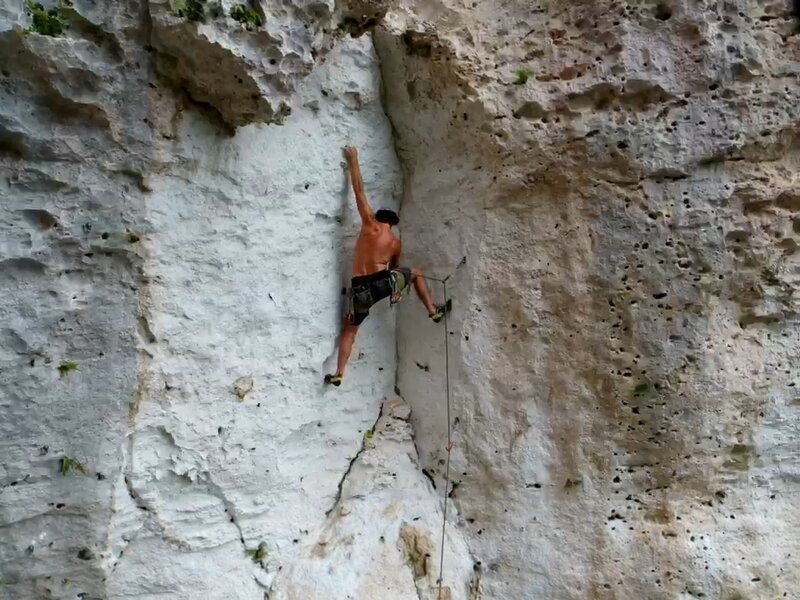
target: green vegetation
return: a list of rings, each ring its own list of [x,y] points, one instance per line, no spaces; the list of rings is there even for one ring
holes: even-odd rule
[[[530,78],[534,74],[533,70],[523,67],[519,68],[515,71],[517,78],[515,83],[519,85],[523,85],[527,83]]]
[[[224,10],[220,2],[214,2],[208,6],[208,14],[213,18],[218,18],[224,16]]]
[[[66,26],[63,17],[63,11],[64,7],[72,6],[69,2],[60,2],[56,7],[49,9],[45,9],[41,3],[35,2],[28,0],[25,5],[26,10],[32,17],[32,24],[28,31],[44,35],[55,37],[62,35]]]
[[[654,394],[654,390],[651,386],[649,382],[641,382],[634,387],[628,394],[628,400],[637,399],[635,398],[643,399],[651,398]]]
[[[778,275],[778,264],[765,258],[759,259],[759,270],[761,278],[769,285],[779,285],[781,281]]]
[[[252,559],[256,563],[263,565],[264,562],[268,556],[268,553],[266,543],[262,541],[259,545],[257,549],[245,550],[245,555]]]
[[[179,0],[174,6],[175,14],[182,17],[186,17],[188,21],[197,22],[205,22],[205,6],[206,0]]]
[[[58,366],[58,370],[61,378],[67,376],[70,372],[79,370],[78,364],[72,361],[65,361]]]
[[[81,462],[76,459],[66,456],[65,456],[60,459],[59,466],[59,471],[62,476],[65,476],[69,473],[73,471],[77,471],[82,474],[86,475],[86,471],[85,467]]]
[[[370,430],[366,431],[364,435],[364,439],[367,440],[371,440],[374,436],[374,432],[371,428]]]
[[[247,29],[261,27],[264,23],[263,17],[255,10],[251,7],[244,4],[236,4],[231,8],[230,15],[233,19],[245,25]]]
[[[352,17],[347,16],[339,23],[338,28],[339,32],[345,35],[349,34],[354,35],[358,33],[360,29],[359,21]]]
[[[102,240],[105,240],[112,244],[118,244],[124,242],[131,244],[137,243],[141,241],[141,235],[142,234],[130,231],[123,232],[103,232],[100,236]]]

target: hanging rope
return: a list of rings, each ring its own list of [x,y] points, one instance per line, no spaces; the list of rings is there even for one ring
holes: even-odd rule
[[[447,281],[460,267],[466,263],[465,255],[452,272],[443,279],[436,278],[423,275],[423,278],[441,283],[443,288],[444,304],[445,370],[446,412],[447,434],[445,481],[443,496],[444,500],[439,562],[439,576],[437,580],[438,589],[437,598],[442,599],[443,574],[448,500],[450,485],[450,461],[452,446],[452,433],[451,408],[449,358],[449,330],[448,317],[450,301],[447,290]]]
[[[450,459],[452,447],[451,430],[451,412],[450,389],[449,360],[449,333],[447,304],[449,301],[447,290],[446,277],[442,282],[445,305],[444,325],[445,337],[445,362],[446,408],[447,436],[444,496],[443,497],[444,504],[443,509],[442,532],[441,536],[438,587],[437,597],[441,600],[442,593],[445,537],[446,529],[448,499],[450,483]]]

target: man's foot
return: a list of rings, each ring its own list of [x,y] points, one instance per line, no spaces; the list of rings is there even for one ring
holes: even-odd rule
[[[342,384],[343,376],[338,374],[326,374],[324,379],[325,383],[334,385],[334,386],[338,387]]]
[[[438,323],[443,319],[445,315],[451,312],[452,308],[452,300],[448,299],[446,303],[436,306],[436,312],[428,316],[436,323]]]

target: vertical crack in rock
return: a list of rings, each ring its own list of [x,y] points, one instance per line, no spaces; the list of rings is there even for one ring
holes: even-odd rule
[[[123,471],[120,476],[124,483],[129,497],[133,502],[137,509],[149,513],[149,509],[144,504],[139,496],[134,489],[126,468],[127,460],[123,465]],[[139,534],[146,525],[149,517],[145,517],[139,526],[132,535],[123,538],[124,544],[116,555],[112,564],[111,573],[115,571],[129,545],[135,541]],[[109,525],[109,537],[108,542],[109,548],[113,548],[113,541],[111,538],[116,515],[112,509],[111,521]],[[116,493],[115,486],[112,490],[112,494]],[[112,506],[113,508],[114,499],[112,495]]]
[[[134,444],[133,442],[134,432],[130,432],[126,439],[128,450],[124,454],[123,462],[119,477],[123,482],[128,496],[137,510],[147,513],[140,524],[132,534],[120,536],[125,543],[116,554],[111,569],[110,573],[114,573],[119,565],[126,550],[137,539],[139,534],[147,525],[151,518],[158,520],[156,512],[149,507],[134,487],[132,479],[132,461]],[[109,527],[109,547],[113,549],[113,541],[111,537],[113,525],[117,518],[117,514],[125,509],[120,507],[119,511],[112,511],[111,523]],[[116,483],[112,491],[112,508],[114,505],[114,497],[116,493]]]
[[[339,597],[368,598],[416,597],[422,600],[432,600],[437,591],[438,563],[442,513],[439,500],[419,471],[411,438],[410,408],[401,398],[394,398],[384,403],[381,416],[348,474],[338,503],[342,511],[331,515],[318,534],[278,576],[271,590],[277,600],[305,597]],[[463,537],[455,530],[448,528],[445,544],[446,562],[444,576],[449,599],[466,600],[472,574],[472,565]]]
[[[381,81],[380,97],[383,111],[390,126],[392,143],[395,155],[401,169],[402,179],[402,187],[398,209],[402,221],[403,202],[407,191],[406,187],[410,171],[403,154],[399,148],[399,132],[390,108],[390,101],[389,87],[387,81],[387,70],[380,46],[375,40],[376,31],[372,32],[374,52],[378,59],[378,64]],[[401,350],[399,335],[395,335],[395,380],[394,389],[395,393],[402,397],[400,386]],[[416,431],[412,426],[411,435],[416,452],[415,463],[422,471],[425,476],[429,478],[435,490],[436,486],[433,479],[426,470],[422,469],[419,459],[420,455],[416,437]],[[399,324],[396,324],[396,332],[399,331]],[[402,231],[402,224],[400,230]]]
[[[229,500],[221,486],[213,481],[210,475],[207,472],[205,477],[202,481],[210,493],[221,500],[226,514],[230,517],[230,521],[236,528],[238,532],[242,551],[241,556],[246,558],[248,549],[245,539],[243,528],[239,522],[236,509],[233,503]],[[265,589],[265,597],[268,593],[269,589],[259,578],[253,575],[253,581],[261,588]]]
[[[403,545],[408,565],[411,571],[417,595],[420,600],[424,600],[424,581],[432,572],[437,554],[435,545],[427,532],[417,527],[406,523],[400,527],[400,539]]]
[[[234,524],[239,534],[239,539],[242,545],[243,550],[247,550],[243,529],[239,523],[237,513],[234,505],[227,497],[221,487],[212,480],[211,475],[207,473],[202,480],[210,493],[222,501],[226,514],[230,517],[230,522]]]
[[[482,600],[483,596],[481,581],[481,569],[479,564],[475,563],[473,569],[474,571],[473,578],[470,585],[468,600]]]
[[[330,508],[325,513],[326,518],[331,514],[340,502],[343,487],[354,465],[366,448],[366,435],[361,439],[361,444],[359,449],[350,461],[337,486],[337,491],[333,502]],[[375,427],[380,420],[383,413],[384,408],[382,404],[379,410],[379,413],[372,426],[369,431],[374,431]]]
[[[400,141],[403,136],[401,123],[399,123],[392,108],[389,79],[393,75],[388,72],[386,52],[394,51],[390,43],[382,44],[374,42],[375,52],[378,57],[382,83],[381,96],[384,111],[391,126],[394,149],[403,175],[403,184],[401,208],[411,190],[412,167],[408,164],[405,153],[400,150]],[[419,563],[412,560],[414,544],[408,535],[402,535],[402,531],[409,532],[408,528],[401,529],[401,537],[409,558],[409,565],[412,570],[416,593],[420,600],[425,600],[424,578],[420,573]],[[430,483],[434,493],[438,497],[436,481],[430,470],[423,467],[422,453],[418,444],[416,428],[409,423],[411,440],[415,451],[412,461],[415,466]],[[446,526],[461,535],[461,528],[454,517],[461,512],[458,499],[445,497],[444,502],[453,502],[453,510]],[[398,394],[403,365],[400,334],[395,339],[397,352],[396,377],[395,390]],[[480,573],[473,573],[470,585],[470,600],[478,600],[481,596]],[[463,549],[464,554],[474,566],[481,564],[474,559],[469,547],[465,545]],[[399,33],[384,30],[373,34],[397,38]],[[442,588],[443,597],[449,597],[451,590]],[[407,146],[409,139],[414,139],[413,132],[404,139]],[[414,151],[406,146],[406,152]]]

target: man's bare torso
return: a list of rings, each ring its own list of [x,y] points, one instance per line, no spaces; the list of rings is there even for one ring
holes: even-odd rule
[[[353,273],[354,277],[369,275],[395,266],[392,263],[399,253],[400,241],[392,234],[390,226],[374,223],[376,224],[363,225],[355,247],[355,255]]]

